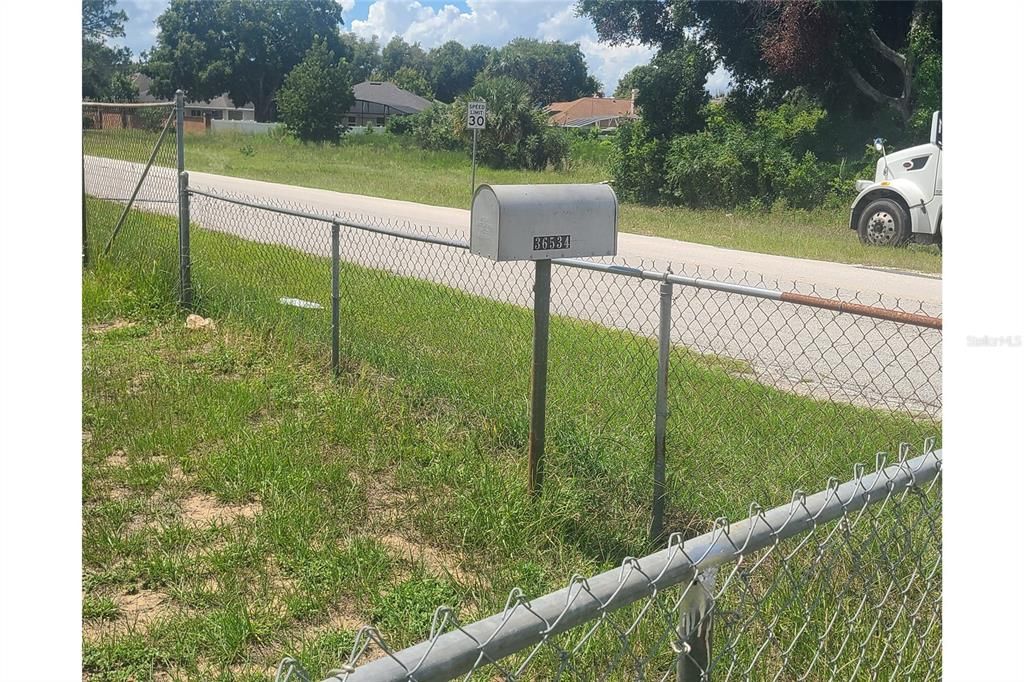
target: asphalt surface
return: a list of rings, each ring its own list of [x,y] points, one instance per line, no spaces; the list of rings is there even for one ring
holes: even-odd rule
[[[757,381],[793,392],[941,418],[941,332],[737,295],[675,286],[672,341],[698,351],[747,361]],[[941,315],[941,279],[928,275],[740,251],[620,232],[617,258],[598,260],[789,291],[796,291],[932,315]],[[356,223],[463,241],[469,238],[469,211],[190,171],[191,188],[318,214],[334,215]],[[345,228],[342,254],[346,261],[452,286],[477,295],[529,307],[532,296],[532,265],[527,263],[495,263],[460,250]],[[657,331],[658,283],[609,274],[555,266],[552,287],[552,312],[650,336]],[[193,197],[191,219],[198,226],[261,242],[282,244],[322,256],[330,255],[329,233],[324,223],[266,212],[198,196]],[[86,156],[86,189],[90,195],[117,200],[129,197],[142,165]],[[167,214],[177,213],[174,170],[155,166],[140,193],[139,208]]]

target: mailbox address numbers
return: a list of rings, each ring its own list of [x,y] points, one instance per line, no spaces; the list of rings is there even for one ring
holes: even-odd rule
[[[537,236],[533,237],[533,251],[554,250],[571,249],[571,235],[552,235],[550,236]]]

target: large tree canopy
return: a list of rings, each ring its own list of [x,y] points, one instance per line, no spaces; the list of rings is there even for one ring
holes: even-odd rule
[[[329,51],[324,40],[319,39],[299,64],[288,73],[278,94],[278,106],[281,119],[289,130],[301,140],[317,142],[336,141],[342,132],[343,121],[354,101],[354,97],[348,64],[338,60],[334,53]]]
[[[475,45],[468,49],[456,41],[448,41],[439,47],[432,49],[428,54],[430,84],[436,97],[441,101],[450,102],[458,95],[464,93],[472,87],[475,77],[485,66],[493,49],[482,45]]]
[[[157,21],[160,31],[144,71],[154,79],[151,89],[156,96],[171,97],[176,89],[182,88],[191,99],[207,100],[226,92],[238,107],[252,101],[257,121],[267,121],[272,117],[275,96],[285,77],[302,59],[317,39],[322,39],[330,52],[347,59],[351,56],[349,48],[340,38],[341,6],[333,0],[174,0]]]
[[[558,41],[544,42],[533,39],[517,38],[493,53],[484,72],[488,77],[507,76],[525,83],[533,103],[546,105],[556,101],[566,101],[596,94],[601,86],[589,72],[578,44],[569,44]]]
[[[356,83],[367,80],[375,70],[381,69],[381,55],[380,46],[376,37],[366,40],[361,38],[353,33],[342,33],[342,39],[350,56],[349,60],[352,80]]]
[[[124,37],[124,23],[128,20],[125,12],[117,9],[116,0],[83,0],[82,7],[83,22],[82,67],[83,98],[96,100],[132,101],[138,94],[128,80],[127,71],[130,65],[131,51],[127,48],[113,48],[106,44],[106,39]]]
[[[703,123],[702,109],[709,99],[705,86],[707,75],[713,64],[707,50],[692,40],[686,40],[673,49],[659,52],[650,65],[637,68],[634,77],[638,91],[636,103],[647,128],[654,137],[667,139],[676,135],[694,132],[701,128]]]
[[[410,45],[399,36],[394,36],[383,48],[381,56],[381,70],[385,76],[389,78],[393,76],[403,68],[410,68],[426,77],[429,71],[427,54],[418,43]]]
[[[690,35],[695,35],[728,67],[741,87],[768,85],[784,90],[800,87],[819,97],[830,111],[842,109],[868,115],[883,108],[893,112],[905,126],[911,123],[917,106],[931,106],[938,86],[930,81],[941,77],[938,57],[941,53],[941,3],[931,2],[835,2],[820,0],[751,0],[747,2],[717,2],[709,0],[579,0],[578,11],[592,19],[601,38],[614,43],[639,42],[671,51]]]

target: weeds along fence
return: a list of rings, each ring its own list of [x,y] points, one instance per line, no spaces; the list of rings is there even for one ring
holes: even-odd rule
[[[552,268],[547,415],[547,476],[555,494],[583,495],[594,512],[628,518],[631,532],[618,538],[596,533],[590,542],[613,555],[643,536],[694,528],[708,508],[735,516],[744,510],[722,504],[719,487],[701,484],[722,476],[761,499],[826,477],[849,466],[851,453],[884,450],[894,442],[918,442],[941,431],[941,319],[923,306],[779,283],[746,272],[709,272],[676,264],[605,259],[555,261]],[[362,364],[398,381],[423,398],[451,406],[453,414],[487,430],[501,449],[518,454],[528,445],[534,267],[529,263],[496,263],[470,254],[465,234],[250,196],[211,191],[181,175],[180,203],[172,203],[171,170],[153,166],[146,181],[162,188],[161,211],[130,210],[138,228],[121,231],[110,254],[165,274],[177,287],[185,272],[194,310],[213,316],[240,315],[298,334],[304,350],[341,373]],[[141,177],[140,163],[87,155],[86,191],[100,199],[130,195],[130,191],[102,194],[105,186],[128,188]],[[123,202],[90,200],[92,230],[101,242],[124,210]],[[582,518],[577,533],[592,533]],[[129,138],[133,130],[120,130],[116,139]]]
[[[941,317],[923,304],[775,281],[741,271],[719,272],[664,262],[608,258],[552,262],[545,498],[571,500],[574,513],[559,527],[600,563],[636,555],[653,540],[673,537],[668,552],[626,562],[613,575],[575,580],[562,598],[566,614],[516,595],[501,617],[518,624],[535,611],[545,617],[541,639],[507,639],[464,625],[486,654],[464,672],[491,662],[488,642],[499,640],[515,661],[500,664],[520,678],[649,679],[692,664],[726,679],[928,677],[936,667],[938,570],[929,568],[939,536],[937,485],[940,456],[934,452],[812,496],[796,495],[792,504],[730,527],[705,522],[709,516],[745,518],[747,499],[774,500],[794,489],[806,489],[853,465],[860,455],[941,434]],[[479,433],[489,456],[523,463],[529,434],[534,270],[531,263],[496,263],[470,254],[465,232],[337,212],[324,200],[297,205],[275,198],[227,193],[184,171],[182,107],[146,107],[164,114],[159,131],[133,128],[131,106],[95,107],[100,123],[84,132],[85,245],[89,259],[143,269],[157,287],[176,290],[185,308],[216,317],[242,316],[289,340],[340,375],[372,373],[374,380],[398,382],[411,401],[445,413],[447,427]],[[703,631],[690,600],[705,592],[712,653],[684,666],[672,648],[693,653],[691,630]],[[617,606],[588,611],[588,627],[569,617],[596,586]],[[432,643],[453,642],[451,614],[439,613]],[[419,662],[402,655],[408,679],[427,679]],[[116,127],[101,115],[109,108],[129,123]],[[680,607],[690,628],[674,640]],[[705,576],[691,588],[685,570]],[[725,539],[740,549],[722,554]]]
[[[144,268],[159,280],[182,282],[180,248],[173,234],[161,229],[160,216],[179,216],[181,199],[179,177],[184,168],[184,110],[180,92],[175,102],[151,103],[83,103],[83,262],[88,264],[100,254]],[[152,248],[152,239],[163,239],[162,248]]]
[[[358,631],[350,655],[340,669],[327,673],[335,682],[436,681],[457,679],[568,680],[776,680],[941,679],[941,454],[929,440],[917,457],[904,445],[891,465],[880,454],[873,473],[856,467],[854,478],[842,484],[832,478],[825,489],[811,495],[796,490],[789,503],[767,510],[752,504],[747,517],[733,524],[719,518],[711,531],[688,539],[673,533],[665,549],[640,558],[626,557],[618,567],[593,576],[575,575],[561,591],[532,597],[514,588],[500,613],[465,624],[451,608],[438,606],[427,639],[402,649],[394,648],[387,634],[367,625]],[[285,658],[278,670],[277,681],[310,679],[297,660]]]

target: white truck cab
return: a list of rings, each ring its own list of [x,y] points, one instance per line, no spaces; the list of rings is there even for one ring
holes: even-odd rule
[[[886,154],[884,148],[884,140],[876,139],[875,146],[882,154],[877,163],[874,181],[858,180],[855,185],[859,193],[851,208],[850,228],[857,230],[861,241],[869,245],[899,246],[911,242],[941,245],[942,213],[942,123],[941,110],[933,114],[930,139],[929,143]]]

